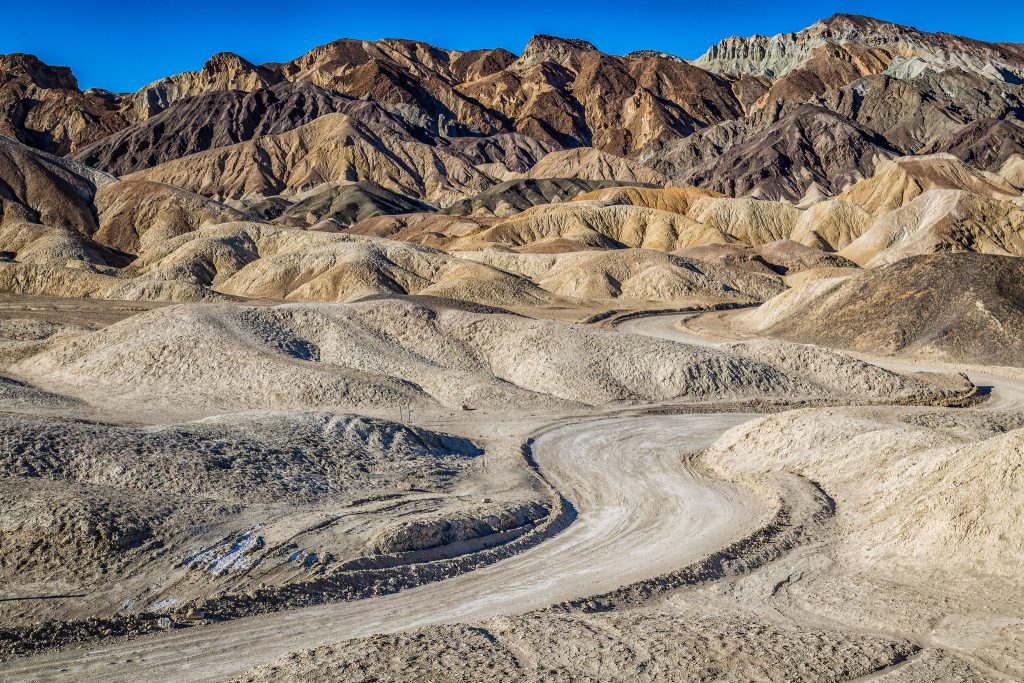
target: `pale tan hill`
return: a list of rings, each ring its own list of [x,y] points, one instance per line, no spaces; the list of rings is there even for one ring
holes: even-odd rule
[[[206,225],[246,220],[253,220],[252,216],[205,197],[162,183],[145,180],[125,180],[104,186],[96,195],[94,201],[99,217],[99,227],[93,238],[110,247],[131,253],[138,253],[142,244],[159,242],[199,228]]]
[[[250,223],[231,223],[197,230],[159,244],[147,251],[131,269],[140,278],[178,281],[211,288],[220,293],[239,297],[301,301],[349,301],[376,294],[416,294],[452,298],[499,306],[528,306],[544,303],[551,297],[528,280],[470,261],[462,260],[425,247],[381,238],[286,229]]]
[[[519,247],[534,245],[553,240],[567,240],[585,246],[609,248],[634,247],[667,251],[692,244],[727,243],[734,240],[721,232],[679,214],[644,207],[584,202],[570,202],[539,206],[521,213],[479,233],[453,241],[449,248],[459,250],[479,249],[491,244]]]
[[[611,204],[626,204],[682,214],[686,214],[690,206],[699,197],[725,197],[722,194],[699,188],[688,187],[682,188],[662,188],[620,187],[600,189],[584,193],[576,196],[573,201],[599,201]]]
[[[438,311],[394,300],[341,305],[293,304],[272,308],[217,305],[186,305],[162,308],[128,318],[89,335],[59,340],[44,351],[12,365],[12,370],[40,387],[136,411],[159,410],[197,415],[228,410],[288,407],[347,409],[385,413],[406,402],[418,410],[468,405],[506,410],[572,404],[600,405],[612,402],[697,401],[843,394],[846,380],[837,377],[831,385],[817,376],[812,382],[793,370],[715,350],[572,324],[453,310]],[[889,373],[871,395],[890,398],[919,394],[925,384]]]
[[[841,250],[841,255],[867,268],[893,262],[905,257],[951,251],[972,251],[990,254],[1024,255],[1024,209],[1019,202],[1006,201],[961,190],[931,190],[917,196],[913,201],[875,220],[861,236]]]
[[[775,271],[788,276],[803,271],[824,268],[856,268],[856,264],[838,254],[823,251],[817,248],[807,246],[790,239],[785,239],[756,246],[751,250],[770,264]]]
[[[900,208],[928,190],[943,189],[968,191],[995,199],[1009,199],[1021,196],[1020,192],[997,175],[980,171],[969,166],[951,154],[936,154],[916,157],[905,157],[879,162],[872,176],[849,187],[839,195],[839,199],[855,204],[876,216]]]
[[[998,174],[1013,186],[1020,190],[1024,191],[1024,156],[1017,154],[1008,158],[999,169]]]
[[[668,189],[623,188],[596,192],[571,202],[535,206],[486,229],[450,242],[446,248],[468,251],[494,245],[534,251],[556,244],[563,250],[590,248],[643,248],[667,251],[709,244],[761,245],[788,239],[795,234],[811,247],[832,251],[836,248],[816,231],[822,231],[838,245],[844,245],[855,235],[860,235],[869,216],[856,206],[841,202],[828,202],[820,209],[805,210],[780,202],[747,198],[730,198],[693,188]],[[651,208],[645,204],[659,205],[671,209]]]
[[[837,199],[828,199],[815,203],[804,210],[795,224],[788,238],[805,245],[831,251],[840,250],[859,237],[867,230],[872,220],[871,215],[855,204]]]
[[[493,250],[474,252],[457,252],[460,257],[479,261],[504,271],[520,274],[531,279],[543,289],[562,296],[593,300],[618,299],[620,307],[625,301],[642,302],[655,301],[682,305],[710,301],[754,301],[767,299],[782,291],[783,285],[778,277],[770,273],[757,274],[722,264],[706,263],[646,249],[545,254],[510,253]]]
[[[938,413],[926,410],[837,409],[792,411],[749,422],[726,433],[703,457],[713,469],[733,476],[782,470],[796,472],[820,484],[836,501],[838,535],[836,550],[841,561],[861,572],[869,570],[890,578],[902,573],[923,574],[934,584],[961,586],[972,594],[984,589],[985,580],[995,576],[1020,582],[1019,566],[1024,554],[1017,531],[1024,520],[1023,432],[1018,421],[1002,416]]]
[[[763,275],[777,276],[778,274],[774,267],[751,249],[742,245],[734,244],[707,244],[681,248],[670,253],[685,258],[703,262],[720,264],[730,268]]]
[[[1021,258],[967,253],[914,256],[847,277],[822,279],[785,292],[755,310],[741,315],[744,323],[761,334],[869,352],[922,354],[948,361],[1020,366],[1024,362],[1024,262]]]
[[[69,267],[47,264],[0,262],[0,294],[135,301],[168,301],[187,302],[211,300],[224,300],[229,298],[207,288],[186,281],[171,281],[154,278],[122,278],[103,270],[98,270],[86,263],[74,262]]]
[[[613,180],[624,182],[666,184],[666,179],[660,174],[634,161],[592,148],[584,147],[549,153],[539,160],[528,172],[527,178],[574,178],[597,181]]]
[[[686,216],[710,229],[727,235],[734,240],[752,246],[789,238],[802,215],[800,210],[785,203],[747,198],[736,199],[711,197],[696,198],[691,204]]]
[[[493,184],[493,180],[481,172],[466,158],[445,148],[427,144],[409,135],[397,126],[371,125],[343,114],[329,114],[290,131],[188,156],[127,176],[167,183],[200,194],[218,199],[266,196],[329,182],[369,180],[400,194],[442,204],[476,194]]]

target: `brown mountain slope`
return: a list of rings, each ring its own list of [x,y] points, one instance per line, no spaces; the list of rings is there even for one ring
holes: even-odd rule
[[[1024,123],[1011,120],[979,119],[958,128],[945,135],[931,141],[920,153],[925,154],[948,153],[977,168],[989,171],[998,171],[1011,156],[1024,154]]]
[[[116,182],[115,178],[78,164],[44,153],[4,136],[0,136],[0,221],[5,222],[16,220],[36,223],[55,228],[70,230],[85,236],[91,236],[98,226],[92,202],[98,187]]]
[[[828,193],[836,193],[855,181],[870,175],[877,160],[891,157],[896,153],[882,137],[847,120],[822,107],[804,105],[792,114],[745,140],[728,148],[716,159],[691,169],[678,168],[668,176],[684,184],[698,186],[736,196],[749,194],[763,198],[799,200],[813,187]]]
[[[157,114],[103,138],[76,151],[71,157],[90,166],[118,175],[124,175],[190,154],[249,140],[255,137],[284,132],[305,124],[324,114],[340,112],[351,114],[368,105],[306,83],[298,84],[283,83],[271,88],[261,88],[251,92],[239,90],[217,90],[174,102]]]
[[[526,47],[522,56],[509,68],[461,87],[462,91],[510,120],[517,131],[564,146],[590,146],[618,155],[630,154],[657,138],[685,136],[702,127],[742,115],[742,108],[728,82],[682,61],[645,53],[631,57],[619,57],[602,53],[588,43],[546,36],[535,36]]]
[[[329,182],[369,180],[397,193],[443,204],[477,193],[492,184],[493,180],[475,168],[468,159],[443,147],[432,146],[398,129],[389,130],[345,114],[330,114],[290,131],[188,156],[136,173],[131,176],[168,183],[204,195],[219,198],[263,197]]]
[[[893,145],[909,153],[916,153],[936,138],[950,134],[971,121],[988,118],[1024,118],[1024,86],[990,79],[980,74],[954,68],[938,73],[928,71],[907,79],[881,74],[866,77],[844,86],[830,89],[820,100],[823,105],[884,136]]]

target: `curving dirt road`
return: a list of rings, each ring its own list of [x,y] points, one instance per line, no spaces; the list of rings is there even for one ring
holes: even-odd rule
[[[312,607],[75,650],[0,663],[0,681],[189,681],[220,680],[294,651],[375,633],[390,632],[438,623],[471,622],[502,614],[520,613],[568,599],[595,594],[676,569],[730,543],[752,529],[764,510],[753,496],[689,470],[682,453],[696,451],[710,444],[724,431],[753,417],[739,413],[589,419],[550,429],[536,440],[533,454],[543,474],[576,508],[579,516],[567,530],[527,552],[452,579],[374,599]],[[707,346],[725,343],[687,333],[676,324],[687,316],[669,315],[628,320],[618,326],[625,331]],[[989,408],[1024,407],[1024,382],[988,373],[971,372],[974,383],[993,387]],[[895,369],[951,371],[952,367],[874,358],[870,361]]]
[[[501,614],[519,613],[568,599],[590,595],[679,568],[741,537],[755,525],[762,511],[758,500],[727,484],[706,480],[688,468],[682,454],[706,447],[727,429],[752,418],[749,414],[715,414],[608,418],[579,422],[551,429],[536,440],[533,454],[543,474],[577,509],[578,517],[566,531],[522,554],[455,578],[375,599],[313,607],[145,637],[128,642],[102,644],[91,649],[51,653],[0,664],[0,681],[182,681],[220,680],[293,651],[375,633],[397,631],[434,623],[474,621]]]

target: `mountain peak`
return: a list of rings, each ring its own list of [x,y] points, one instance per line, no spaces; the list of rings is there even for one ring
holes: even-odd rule
[[[224,51],[216,53],[207,60],[202,68],[204,72],[213,73],[227,71],[256,71],[258,68],[253,64],[236,53]]]
[[[538,34],[531,38],[517,62],[518,67],[526,67],[545,62],[552,62],[571,68],[575,65],[578,56],[582,53],[599,51],[592,43],[581,39],[569,38],[563,38],[546,34]]]

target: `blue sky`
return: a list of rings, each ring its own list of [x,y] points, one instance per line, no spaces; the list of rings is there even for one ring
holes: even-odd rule
[[[0,27],[0,53],[31,52],[49,63],[71,66],[82,87],[102,87],[117,91],[132,91],[162,76],[198,68],[215,51],[235,51],[253,62],[284,61],[298,56],[313,47],[341,37],[368,39],[391,37],[415,38],[452,49],[503,47],[518,53],[532,34],[547,33],[587,39],[606,52],[618,54],[647,47],[693,58],[719,39],[732,35],[769,34],[796,30],[836,12],[864,14],[933,31],[945,31],[984,40],[1024,42],[1024,2],[1001,0],[978,2],[805,1],[645,2],[595,0],[587,3],[434,0],[426,2],[387,1],[337,2],[180,0],[176,2],[83,2],[32,0],[8,3]]]

